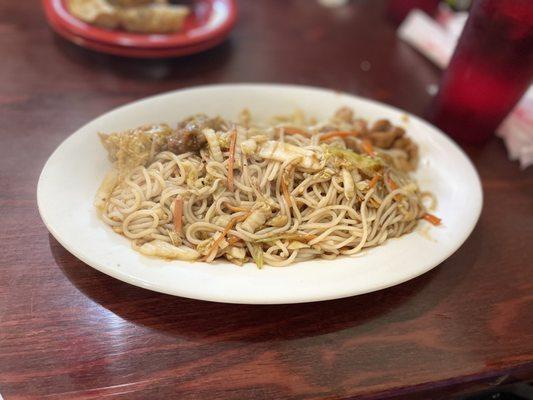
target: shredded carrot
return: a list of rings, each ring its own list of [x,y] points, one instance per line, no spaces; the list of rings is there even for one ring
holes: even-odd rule
[[[375,156],[372,143],[367,139],[363,139],[362,143],[362,147],[365,152],[366,153],[370,156]]]
[[[398,189],[398,186],[395,181],[394,181],[389,177],[387,175],[386,180],[387,182],[392,191]],[[394,196],[394,197],[396,201],[401,201],[402,197],[401,193]]]
[[[385,178],[388,185],[390,186],[391,190],[395,190],[398,189],[398,186],[395,181],[394,181],[388,176]]]
[[[234,186],[233,184],[234,178],[233,171],[235,160],[235,153],[237,133],[235,129],[233,129],[231,135],[229,152],[228,167],[228,182],[227,180],[229,190],[232,191],[234,190]]]
[[[242,212],[242,211],[246,212],[250,210],[250,208],[248,207],[238,206],[234,206],[228,203],[226,203],[226,207],[231,211],[236,212]]]
[[[298,134],[302,135],[309,138],[309,137],[313,136],[310,133],[302,129],[294,127],[283,127],[284,133],[289,135]]]
[[[389,185],[390,186],[392,190],[394,190],[398,189],[398,185],[391,179],[389,177],[388,181]]]
[[[220,243],[228,233],[236,224],[237,223],[243,221],[249,216],[250,212],[247,214],[232,218],[221,234],[213,243],[211,248],[208,253],[209,254],[210,254],[217,249]]]
[[[369,186],[370,188],[374,188],[378,182],[381,177],[378,173],[377,175],[376,173],[370,182]]]
[[[308,242],[318,237],[317,235],[311,234],[308,234],[304,235],[304,240],[306,240]]]
[[[441,219],[432,214],[428,213],[426,213],[423,217],[425,220],[436,226],[440,225],[441,223]]]
[[[289,193],[288,192],[288,188],[287,184],[283,178],[282,177],[281,184],[282,193],[289,207],[292,205]]]
[[[320,137],[320,141],[323,141],[328,140],[335,137],[339,137],[343,138],[353,136],[358,136],[360,132],[356,131],[331,131],[324,134]]]
[[[176,233],[181,233],[182,227],[183,204],[183,199],[178,196],[178,197],[175,198],[174,203],[174,207],[173,218],[174,226]]]
[[[288,176],[292,171],[292,165],[289,165],[283,174],[282,178],[281,179],[281,185],[282,193],[289,207],[291,207],[292,203],[287,184]]]
[[[244,244],[242,240],[239,238],[235,236],[232,236],[232,237],[228,239],[228,244],[232,246],[235,246],[240,247]]]
[[[380,202],[379,202],[375,199],[370,197],[369,202],[373,207],[378,208],[379,208],[380,204]]]

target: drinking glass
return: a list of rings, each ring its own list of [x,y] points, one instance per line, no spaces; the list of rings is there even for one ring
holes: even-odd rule
[[[429,116],[431,121],[452,137],[464,142],[477,143],[487,140],[506,116],[515,106],[532,82],[533,72],[533,0],[476,0],[473,4],[470,14],[449,65],[442,79],[439,91],[432,105]]]

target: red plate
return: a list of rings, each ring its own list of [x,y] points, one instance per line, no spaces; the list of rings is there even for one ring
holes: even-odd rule
[[[175,57],[188,55],[204,51],[217,45],[225,39],[225,37],[218,37],[212,40],[190,46],[185,46],[173,48],[157,48],[153,49],[126,47],[107,44],[93,41],[77,36],[58,25],[54,17],[48,16],[48,22],[55,32],[64,38],[82,47],[105,53],[119,56],[143,58],[156,58]]]
[[[197,0],[194,4],[192,13],[186,20],[182,31],[171,34],[138,34],[117,30],[111,30],[97,27],[86,23],[76,18],[68,12],[64,0],[42,0],[45,11],[49,20],[53,18],[56,26],[60,26],[64,32],[68,32],[76,37],[85,39],[95,43],[124,47],[159,49],[198,45],[218,39],[218,42],[222,41],[229,33],[235,24],[237,16],[237,8],[234,0]]]

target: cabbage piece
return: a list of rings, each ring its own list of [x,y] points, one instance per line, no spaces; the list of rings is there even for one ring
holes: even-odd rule
[[[253,261],[254,261],[259,269],[261,269],[264,265],[264,253],[261,247],[262,246],[260,246],[256,244],[252,244],[252,249],[251,253]]]
[[[272,140],[265,143],[261,148],[259,152],[260,156],[267,159],[271,159],[282,162],[299,158],[298,166],[308,169],[321,169],[322,167],[317,154],[312,150],[303,148],[290,144]]]
[[[333,146],[324,146],[324,150],[326,157],[333,161],[336,167],[342,167],[350,169],[357,168],[367,175],[372,176],[383,169],[384,163],[382,159],[378,157],[371,157],[367,155],[359,154],[351,150]]]
[[[248,232],[253,233],[257,230],[264,225],[268,218],[270,218],[272,212],[271,208],[268,204],[264,202],[260,202],[255,204],[252,212],[241,225],[242,229]]]
[[[305,243],[303,243],[299,241],[291,241],[287,247],[287,249],[292,250],[297,250],[305,248],[310,248],[311,246]]]
[[[343,185],[344,187],[345,196],[348,200],[349,199],[353,198],[355,195],[355,186],[352,174],[346,168],[342,168]]]
[[[175,246],[169,243],[165,242],[161,240],[153,240],[142,245],[139,249],[140,253],[145,255],[152,256],[161,257],[171,259],[176,259],[186,261],[193,261],[199,258],[200,254],[195,250],[185,246]]]
[[[238,265],[242,265],[244,262],[246,258],[246,249],[237,247],[231,246],[226,249],[226,251],[225,255],[228,260],[237,264]]]
[[[223,156],[218,138],[218,137],[213,129],[206,128],[202,131],[208,143],[209,149],[211,156],[215,161],[220,162],[224,162]]]
[[[257,142],[253,139],[245,139],[240,145],[240,147],[243,154],[248,155],[252,155],[256,152],[257,146]]]
[[[112,193],[118,182],[118,174],[116,170],[110,170],[106,175],[100,186],[97,191],[94,202],[95,207],[102,213]]]
[[[269,220],[268,220],[266,224],[269,226],[277,227],[281,227],[287,224],[288,220],[288,219],[287,215],[279,215],[275,216]]]

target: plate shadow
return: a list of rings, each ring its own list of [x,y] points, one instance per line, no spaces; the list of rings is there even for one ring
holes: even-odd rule
[[[279,305],[244,305],[209,302],[171,296],[136,287],[106,275],[88,266],[66,250],[49,234],[50,249],[57,264],[72,283],[79,291],[103,307],[127,321],[174,336],[250,342],[281,341],[321,335],[356,328],[358,332],[370,330],[379,325],[415,319],[438,306],[469,271],[468,265],[474,265],[477,258],[479,240],[469,240],[451,257],[435,269],[408,282],[380,291],[342,299],[311,303]]]

